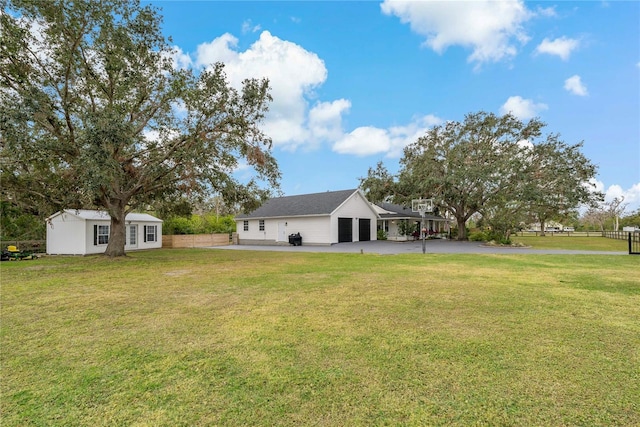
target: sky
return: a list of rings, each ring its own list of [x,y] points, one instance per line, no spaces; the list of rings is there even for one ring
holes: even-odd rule
[[[598,168],[595,187],[606,194],[606,201],[624,195],[628,213],[640,207],[640,1],[409,1],[185,1],[151,0],[163,17],[163,31],[175,48],[176,65],[201,70],[216,62],[224,62],[229,83],[237,87],[244,78],[269,78],[273,100],[262,128],[273,139],[273,152],[282,173],[281,188],[284,196],[356,188],[369,169],[381,161],[391,173],[397,173],[403,148],[423,135],[430,127],[450,120],[463,121],[466,114],[482,111],[503,114],[510,112],[524,121],[537,117],[547,124],[543,133],[559,133],[566,144],[584,143],[582,151]],[[240,178],[247,178],[252,170],[241,168],[236,172]]]

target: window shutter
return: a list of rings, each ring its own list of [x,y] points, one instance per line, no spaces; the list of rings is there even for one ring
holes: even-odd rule
[[[147,242],[147,227],[145,224],[144,229],[144,237],[143,241],[146,242]]]
[[[94,224],[93,229],[93,245],[96,246],[97,246],[98,242],[98,226]]]

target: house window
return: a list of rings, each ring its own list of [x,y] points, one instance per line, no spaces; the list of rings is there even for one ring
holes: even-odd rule
[[[103,245],[108,244],[109,238],[109,225],[97,225],[94,230],[95,234],[94,244],[99,245]]]
[[[157,240],[157,226],[153,225],[155,226],[144,226],[144,230],[145,242],[156,242]]]
[[[244,220],[243,223],[243,230],[245,231],[249,231],[249,222],[248,220]]]
[[[265,229],[265,221],[263,220],[259,220],[259,231],[264,231]]]

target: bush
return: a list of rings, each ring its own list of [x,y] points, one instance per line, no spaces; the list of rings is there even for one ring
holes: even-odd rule
[[[378,229],[377,232],[377,240],[387,240],[387,234],[384,230],[380,229]]]
[[[236,229],[236,225],[233,216],[229,215],[220,217],[212,214],[207,214],[203,216],[199,215],[192,215],[189,217],[174,216],[164,220],[163,227],[163,234],[168,235],[201,234],[226,233],[233,233]]]
[[[491,240],[488,232],[483,231],[479,230],[477,230],[469,233],[468,238],[471,241],[481,241],[483,242]]]

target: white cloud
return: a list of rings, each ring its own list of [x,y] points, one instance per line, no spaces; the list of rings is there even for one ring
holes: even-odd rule
[[[555,6],[552,6],[545,8],[538,6],[537,10],[537,14],[546,17],[556,17],[557,13],[555,9]]]
[[[580,76],[575,75],[565,80],[564,89],[573,94],[579,96],[587,96],[588,92],[586,86],[582,82]]]
[[[261,28],[260,24],[254,25],[250,19],[243,22],[242,27],[242,32],[243,34],[252,33],[258,32]]]
[[[559,56],[561,59],[566,61],[574,50],[579,47],[579,40],[568,38],[563,36],[554,40],[550,40],[546,37],[536,48],[535,52],[538,54],[546,53],[547,54]]]
[[[189,54],[184,52],[181,48],[177,46],[173,46],[171,51],[170,58],[172,61],[174,69],[186,69],[192,66],[193,64],[192,60]]]
[[[538,116],[540,112],[548,109],[547,105],[543,103],[536,103],[529,99],[524,99],[519,96],[512,96],[501,106],[500,111],[501,114],[505,114],[510,113],[522,120],[526,120]]]
[[[428,115],[417,119],[405,126],[396,126],[385,129],[373,127],[360,127],[345,135],[334,144],[333,150],[341,154],[351,154],[359,156],[364,156],[376,154],[384,154],[388,157],[401,157],[404,147],[416,141],[419,137],[423,136],[430,127],[442,123],[442,119],[432,115]]]
[[[622,186],[615,184],[611,185],[605,189],[605,185],[602,181],[592,180],[591,183],[595,185],[595,190],[605,194],[605,202],[610,202],[615,198],[625,198],[623,203],[627,205],[626,213],[630,213],[640,209],[640,182],[634,184],[629,188],[625,190]]]
[[[458,45],[472,48],[473,52],[468,58],[468,62],[495,62],[515,56],[517,52],[516,42],[523,44],[529,40],[521,24],[535,15],[525,7],[524,1],[499,1],[485,0],[469,2],[455,1],[398,1],[386,0],[380,5],[383,13],[396,16],[404,23],[408,23],[413,31],[426,37],[425,44],[440,54],[450,46]]]
[[[196,51],[194,65],[198,67],[205,67],[216,62],[222,62],[226,63],[235,60],[239,54],[231,48],[236,48],[239,39],[228,33],[226,33],[219,37],[208,43],[199,44]]]
[[[360,127],[345,135],[333,145],[333,150],[341,154],[354,154],[359,156],[363,156],[387,152],[390,148],[391,144],[388,132],[383,129],[372,127]]]
[[[318,140],[325,140],[334,141],[342,137],[343,133],[342,126],[342,115],[349,111],[352,102],[344,99],[331,102],[319,102],[309,111],[308,120],[308,126],[313,137]]]
[[[225,70],[230,83],[235,87],[240,87],[243,79],[250,78],[268,78],[273,99],[263,129],[273,139],[274,145],[293,150],[302,145],[313,143],[328,133],[335,133],[335,124],[340,122],[340,118],[333,117],[333,129],[329,132],[327,128],[319,125],[316,117],[310,119],[311,128],[306,126],[307,116],[309,108],[309,100],[315,97],[314,90],[325,82],[328,73],[323,61],[315,54],[294,43],[283,40],[271,35],[268,31],[263,31],[258,40],[242,53],[236,49],[238,40],[230,34],[225,34],[208,43],[198,46],[195,63],[203,67],[218,61],[225,62]],[[342,102],[336,101],[333,111],[342,112],[348,110]],[[314,130],[321,130],[321,135],[313,135]]]

